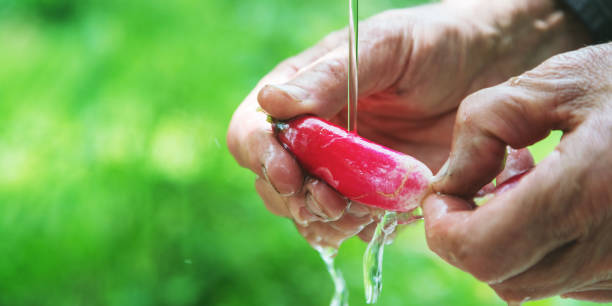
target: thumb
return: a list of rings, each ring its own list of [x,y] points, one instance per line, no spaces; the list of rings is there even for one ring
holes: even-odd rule
[[[326,118],[334,116],[346,105],[348,60],[341,47],[332,51],[308,66],[303,68],[291,79],[284,83],[267,85],[259,92],[258,99],[260,106],[273,117],[281,119],[286,119],[303,114],[312,114]]]
[[[506,156],[506,145],[516,148],[523,148],[545,138],[552,129],[571,129],[562,123],[570,122],[567,112],[562,111],[562,104],[575,98],[577,93],[574,87],[559,85],[571,83],[561,77],[554,65],[546,62],[531,71],[497,86],[479,91],[468,97],[461,105],[458,111],[454,132],[450,157],[448,163],[434,179],[433,188],[439,192],[463,196],[472,196],[482,187],[491,181],[503,169]]]
[[[346,105],[348,91],[347,87],[348,55],[348,44],[345,37],[344,42],[307,66],[300,68],[293,78],[282,84],[267,85],[259,92],[258,99],[260,106],[273,117],[281,119],[286,119],[303,114],[312,114],[325,118],[329,118],[339,113]],[[381,35],[375,26],[369,23],[365,23],[358,53],[359,85],[358,97],[364,97],[390,88],[401,76],[409,57],[411,45],[405,40],[400,39],[401,35],[394,32]]]

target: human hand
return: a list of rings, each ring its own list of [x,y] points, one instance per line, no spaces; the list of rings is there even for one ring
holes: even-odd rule
[[[362,136],[420,159],[434,170],[438,169],[448,155],[456,109],[460,101],[471,92],[498,83],[561,50],[573,48],[576,43],[567,32],[568,20],[555,9],[552,0],[519,0],[510,4],[488,1],[459,1],[388,12],[375,16],[360,24],[359,75],[359,131]],[[312,244],[338,246],[345,238],[358,234],[367,241],[372,232],[377,212],[354,202],[346,214],[347,200],[321,181],[306,176],[289,153],[280,146],[265,119],[266,115],[257,111],[258,101],[266,112],[280,120],[304,114],[321,116],[341,125],[345,125],[347,44],[346,31],[331,34],[316,46],[282,63],[261,81],[236,111],[228,132],[228,144],[237,161],[257,174],[256,188],[269,210],[278,215],[292,218],[300,231]],[[544,36],[549,38],[541,43]]]
[[[590,47],[556,56],[534,69],[497,86],[482,90],[468,97],[459,108],[448,167],[444,167],[433,186],[434,190],[446,195],[432,194],[423,203],[428,243],[431,249],[448,262],[486,282],[505,300],[521,301],[559,295],[567,297],[597,301],[612,301],[612,187],[612,74],[612,43]],[[496,195],[482,206],[475,208],[469,199],[484,185],[491,181],[503,166],[506,144],[519,149],[541,140],[553,129],[565,131],[562,140],[554,151],[520,180],[514,187]]]

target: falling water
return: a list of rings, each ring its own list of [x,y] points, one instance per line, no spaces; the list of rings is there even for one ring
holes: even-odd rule
[[[358,0],[349,0],[349,20],[348,33],[349,37],[348,70],[348,91],[347,95],[348,99],[348,103],[347,108],[348,112],[347,119],[348,130],[357,134],[357,112],[358,90]]]
[[[348,8],[349,12],[348,32],[349,38],[348,69],[347,104],[347,129],[352,132],[357,133],[357,99],[358,89],[357,60],[358,16],[358,0],[349,0]],[[340,271],[334,267],[334,259],[337,254],[338,250],[330,247],[315,247],[322,258],[333,281],[335,289],[334,295],[329,306],[348,306],[348,290],[344,279]]]
[[[335,268],[334,259],[337,254],[338,250],[334,248],[330,247],[316,247],[316,248],[324,262],[331,277],[334,284],[335,291],[329,306],[348,306],[348,292],[345,281],[340,270]]]
[[[372,238],[365,252],[363,259],[364,287],[365,291],[366,301],[369,304],[375,304],[382,289],[382,267],[384,247],[387,242],[389,237],[394,231],[398,223],[398,214],[395,212],[387,211],[380,220],[376,228]]]

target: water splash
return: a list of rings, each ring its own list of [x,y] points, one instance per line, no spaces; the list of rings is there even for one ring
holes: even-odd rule
[[[334,284],[334,294],[330,303],[330,306],[348,306],[348,290],[346,286],[346,283],[340,270],[335,268],[334,260],[339,250],[331,247],[314,247],[319,253],[325,264]]]
[[[398,214],[395,212],[387,211],[381,219],[376,228],[373,236],[365,252],[363,260],[364,284],[365,294],[367,304],[375,304],[382,289],[382,267],[384,247],[389,237],[394,231],[398,223]]]

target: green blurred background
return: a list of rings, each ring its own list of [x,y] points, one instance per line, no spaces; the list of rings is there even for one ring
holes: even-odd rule
[[[0,0],[0,305],[328,305],[333,286],[317,254],[300,237],[289,221],[270,215],[253,190],[254,175],[236,165],[225,147],[226,128],[234,108],[268,70],[281,60],[313,44],[324,35],[347,24],[346,2],[340,1],[134,0]],[[489,288],[436,258],[426,247],[421,223],[403,232],[385,254],[384,288],[379,305],[503,305]],[[352,305],[363,305],[361,257],[366,245],[353,238],[342,246],[337,260],[348,280]],[[389,8],[413,5],[423,1],[388,0],[360,2],[361,18]],[[579,305],[572,301],[549,299],[532,305]],[[534,150],[539,159],[551,150],[554,138]]]

